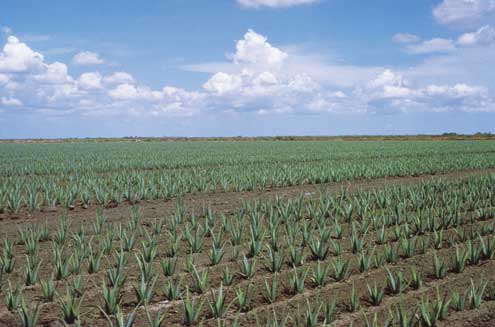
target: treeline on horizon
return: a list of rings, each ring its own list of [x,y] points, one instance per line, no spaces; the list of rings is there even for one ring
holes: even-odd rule
[[[100,142],[187,142],[210,141],[389,141],[430,140],[495,140],[495,133],[478,132],[473,134],[461,134],[448,132],[450,133],[435,134],[373,135],[337,135],[333,136],[329,135],[301,136],[296,135],[266,136],[256,136],[194,137],[144,137],[136,136],[114,137],[99,137],[95,138],[91,137],[83,138],[50,138],[0,139],[0,143],[50,143],[93,142],[97,143]]]

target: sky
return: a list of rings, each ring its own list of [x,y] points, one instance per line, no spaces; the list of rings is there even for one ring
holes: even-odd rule
[[[132,1],[1,0],[0,5],[0,138],[118,137],[125,136],[238,136],[295,135],[419,134],[495,132],[495,0],[419,0],[409,1],[377,0],[371,1],[337,0],[163,0]]]

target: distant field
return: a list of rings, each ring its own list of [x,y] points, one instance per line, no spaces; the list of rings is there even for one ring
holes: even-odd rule
[[[482,326],[495,310],[495,142],[490,140],[332,141],[327,140],[273,141],[120,142],[0,143],[0,229],[2,236],[0,259],[0,326],[17,326],[20,315],[33,313],[38,302],[42,326],[110,326],[118,317],[135,319],[135,326],[160,326],[150,321],[162,317],[162,326],[284,326],[320,326],[386,326],[387,322],[395,326],[464,326],[466,321]]]
[[[307,184],[318,184],[353,180],[441,173],[461,170],[490,168],[495,166],[495,141],[419,141],[403,142],[381,141],[359,142],[303,141],[261,141],[257,142],[189,142],[109,143],[44,144],[0,144],[0,210],[18,213],[24,208],[31,212],[37,211],[42,207],[62,206],[68,208],[78,205],[96,204],[100,205],[117,204],[121,202],[170,198],[187,193],[248,191]]]

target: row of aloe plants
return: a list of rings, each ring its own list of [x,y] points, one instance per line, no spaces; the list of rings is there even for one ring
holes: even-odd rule
[[[77,264],[86,258],[88,263],[87,268],[89,274],[97,273],[99,270],[101,259],[105,251],[101,244],[105,244],[103,237],[99,238],[101,249],[94,250],[91,242],[86,246],[82,240],[85,240],[84,229],[81,228],[72,235],[75,247],[75,251],[78,255],[68,257],[63,255],[63,248],[68,237],[68,220],[65,215],[59,223],[59,227],[54,235],[51,237],[53,242],[53,253],[54,275],[56,279],[63,279],[67,278],[69,269],[77,275]],[[130,219],[126,228],[120,228],[119,237],[121,245],[121,254],[116,256],[119,258],[124,258],[117,262],[125,262],[126,244],[127,250],[131,250],[133,246],[128,246],[132,241],[132,237],[127,237],[127,231],[144,234],[146,238],[142,244],[142,248],[136,256],[136,260],[139,265],[141,273],[141,284],[135,287],[136,292],[142,298],[137,300],[142,301],[149,293],[150,283],[153,279],[152,269],[150,264],[156,256],[157,240],[152,237],[161,233],[161,225],[160,221],[156,222],[151,233],[148,232],[141,228],[140,217],[138,211],[134,209]],[[255,250],[263,247],[256,244],[262,244],[263,239],[268,239],[268,262],[272,272],[277,272],[280,268],[279,260],[276,255],[278,247],[278,243],[274,241],[273,235],[277,235],[275,227],[278,219],[283,222],[284,210],[283,208],[279,216],[276,215],[268,216],[267,221],[262,220],[260,215],[248,214],[250,233],[250,249],[254,249],[250,256],[255,257],[261,253]],[[36,282],[36,272],[40,263],[36,262],[37,242],[47,240],[49,237],[46,228],[40,228],[38,233],[26,231],[20,232],[19,243],[22,243],[25,247],[28,257],[25,277],[26,283],[31,284]],[[361,219],[360,225],[352,224],[351,233],[353,252],[363,254],[363,250],[362,241],[367,231],[360,230],[364,220],[362,218],[367,215],[361,215]],[[319,233],[319,241],[315,241],[308,238],[306,241],[310,247],[314,248],[313,255],[320,253],[321,241],[323,235],[328,235],[328,227],[322,219],[313,218],[318,221],[313,228]],[[185,232],[185,239],[189,243],[192,253],[195,242],[196,234],[193,230],[200,224],[194,215],[189,217],[188,222],[190,227],[189,232]],[[2,265],[2,270],[8,270],[4,267],[9,267],[8,261],[14,258],[12,251],[13,244],[6,240],[3,247]],[[105,225],[105,219],[100,211],[95,221],[92,225],[92,231],[97,237],[101,236]],[[249,261],[245,256],[242,260],[241,273],[249,279],[253,277],[253,260]],[[295,291],[304,287],[304,280],[303,276],[308,273],[299,273],[295,272],[292,279]],[[119,277],[119,271],[123,271],[125,267],[125,263],[115,269],[108,271],[109,279],[114,281],[113,287],[118,284]],[[192,263],[193,280],[196,280],[198,285],[206,285],[204,272],[200,275]],[[177,208],[177,213],[171,221],[176,221],[176,225],[171,226],[178,226],[184,218],[185,208],[181,206]],[[439,228],[433,228],[434,238],[439,239],[444,227],[454,226],[450,223],[446,225],[442,223]],[[207,209],[204,215],[205,229],[207,231],[213,216]],[[210,230],[209,237],[213,238],[212,257],[215,257],[214,248],[222,248],[215,240],[214,232]],[[397,218],[400,214],[395,217],[396,226],[402,226],[400,235],[407,225],[407,221]],[[482,186],[486,186],[489,179],[479,179],[474,181],[474,185]],[[477,218],[484,219],[490,218],[480,211],[484,207],[473,208],[477,210]],[[448,205],[450,201],[447,192],[441,194],[442,203]],[[164,271],[170,270],[171,262],[164,259],[163,263]],[[464,192],[467,199],[474,194],[478,195],[483,193],[483,187],[480,192]],[[247,207],[257,207],[262,210],[263,204],[251,205],[247,204]],[[359,195],[363,200],[369,198],[369,194],[363,193]],[[195,291],[199,293],[206,288],[204,287],[195,287]],[[267,232],[265,232],[261,226],[268,224]],[[46,288],[50,288],[50,281],[45,281]],[[442,183],[435,183],[436,187],[442,188]],[[346,200],[346,196],[341,195],[337,198]],[[290,218],[288,218],[287,225],[291,225]],[[411,233],[404,233],[404,236],[411,236]],[[346,264],[338,264],[334,267],[340,267]],[[248,210],[245,212],[256,212],[256,210]],[[316,259],[324,259],[324,257],[319,257],[316,255]],[[448,215],[446,220],[453,221]],[[479,203],[489,204],[481,200]],[[301,239],[304,242],[305,237],[302,235]],[[472,185],[469,189],[473,190],[475,189]],[[396,212],[398,208],[392,206]],[[242,220],[244,216],[238,215]],[[432,243],[437,245],[437,240]],[[294,205],[296,211],[298,205]],[[305,228],[301,228],[303,234]],[[293,212],[293,209],[286,209]],[[106,238],[109,235],[107,230]],[[113,242],[106,242],[112,245]],[[362,210],[358,208],[358,213]],[[458,223],[462,225],[464,221]],[[408,239],[403,236],[403,240]],[[489,229],[485,232],[490,233]],[[311,212],[312,208],[307,210]],[[334,270],[343,270],[340,268]],[[109,254],[112,250],[110,247]],[[292,217],[290,213],[288,217]],[[272,235],[268,237],[264,235]],[[369,219],[371,220],[372,214]]]
[[[448,153],[441,156],[431,156],[425,157],[403,154],[393,160],[387,161],[380,157],[358,158],[344,161],[333,161],[281,162],[273,161],[257,163],[249,166],[239,165],[213,167],[200,165],[190,168],[175,168],[171,170],[118,170],[105,173],[97,173],[88,171],[62,172],[55,175],[19,175],[5,176],[0,179],[0,211],[18,213],[24,210],[32,213],[44,208],[84,206],[117,204],[127,201],[133,203],[143,200],[163,199],[180,196],[187,193],[219,192],[263,190],[269,187],[281,187],[305,184],[321,184],[359,179],[373,179],[392,176],[407,176],[473,169],[492,168],[495,163],[495,154],[489,151],[478,153]]]

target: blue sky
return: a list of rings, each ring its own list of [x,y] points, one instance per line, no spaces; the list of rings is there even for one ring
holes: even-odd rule
[[[344,1],[340,0],[152,0],[143,2],[129,1],[49,1],[3,0],[0,5],[0,138],[130,136],[208,136],[314,134],[398,134],[494,131],[495,109],[495,0]]]

